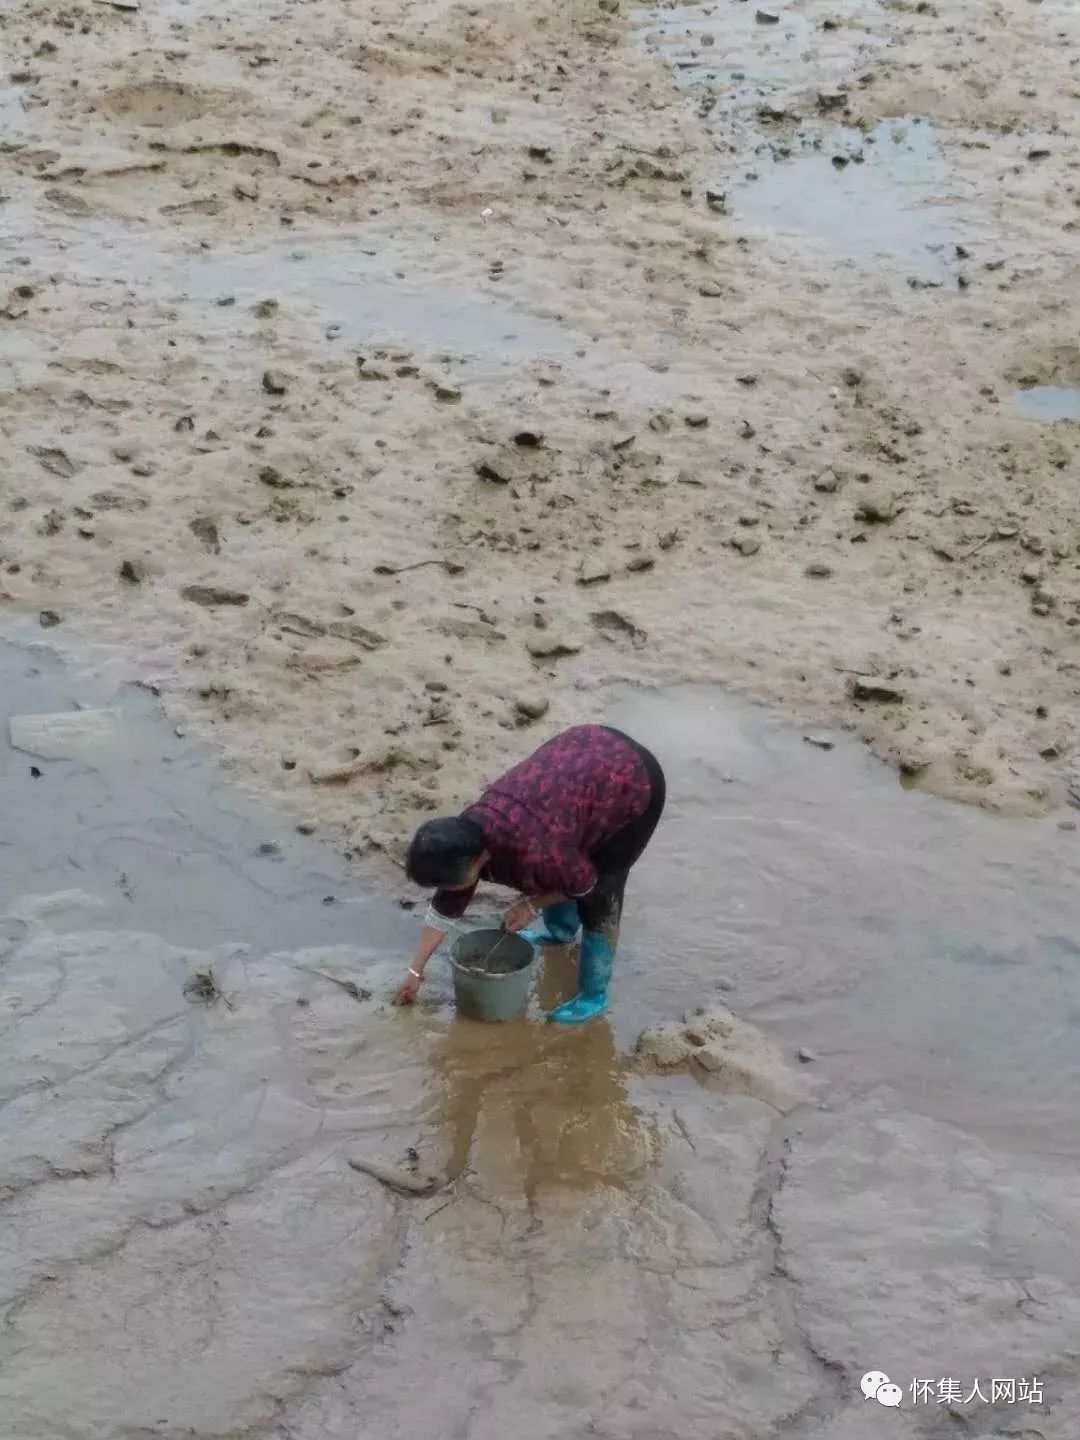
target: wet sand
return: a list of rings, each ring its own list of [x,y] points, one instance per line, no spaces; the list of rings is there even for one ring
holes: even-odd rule
[[[410,1440],[417,1434],[671,1440],[857,1440],[869,1432],[859,1377],[872,1365],[900,1379],[1042,1377],[1042,1403],[967,1407],[973,1433],[1069,1439],[1075,1424],[1080,1194],[1075,1175],[1076,874],[1056,869],[1053,822],[1003,821],[904,791],[851,740],[824,751],[781,723],[710,691],[606,696],[607,712],[655,744],[671,776],[670,813],[632,891],[610,1016],[578,1032],[540,1024],[539,1010],[569,990],[567,956],[550,953],[527,1019],[494,1027],[454,1019],[446,964],[436,961],[420,1007],[401,1013],[387,1003],[419,919],[358,886],[330,851],[229,795],[212,761],[158,718],[154,701],[41,649],[0,648],[3,719],[90,707],[88,742],[37,740],[51,758],[3,745],[5,916],[0,921],[0,1010],[7,1017],[0,1066],[0,1433],[24,1440],[128,1435]],[[717,1001],[759,1032],[754,1071],[651,1073],[633,1053],[641,1026]],[[947,1416],[906,1395],[889,1432],[931,1440]]]
[[[173,1],[157,6],[7,7],[0,247],[10,279],[0,331],[0,422],[11,453],[0,489],[0,606],[34,626],[41,612],[125,677],[155,680],[173,717],[220,749],[233,779],[331,835],[354,860],[395,854],[418,818],[458,805],[529,740],[597,711],[597,685],[612,680],[721,683],[803,721],[847,726],[918,787],[1010,813],[1060,812],[1073,788],[1080,607],[1075,500],[1080,363],[1068,297],[1076,285],[1076,9],[1062,0],[949,6],[781,4],[765,18],[741,1],[644,9],[550,0],[522,8],[392,0],[365,6],[256,0],[226,7]]]
[[[949,1431],[1073,1440],[1078,1406],[1076,832],[1069,828],[1078,665],[1076,235],[1076,10],[1064,0],[934,6],[724,3],[630,11],[582,0],[463,7],[437,0],[56,7],[18,2],[0,17],[8,62],[0,89],[0,426],[8,447],[0,494],[3,717],[104,707],[93,746],[58,760],[2,745],[0,944],[0,1434],[19,1440],[265,1439],[865,1440],[871,1429],[931,1440]],[[416,820],[465,802],[489,775],[565,723],[605,715],[651,742],[671,774],[672,809],[632,892],[611,1016],[577,1034],[539,1025],[540,1007],[568,991],[568,956],[549,957],[528,1020],[497,1030],[456,1021],[444,965],[408,1015],[388,1007],[418,922],[392,863]],[[760,1072],[644,1065],[635,1038],[704,1004],[729,1006]],[[885,1418],[857,1382],[873,1366],[899,1381],[1039,1376],[1043,1402],[903,1405]]]

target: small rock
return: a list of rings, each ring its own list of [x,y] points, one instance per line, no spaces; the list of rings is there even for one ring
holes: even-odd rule
[[[856,368],[852,367],[848,367],[843,370],[842,375],[843,383],[849,388],[856,388],[862,384],[864,379],[863,372]]]
[[[1063,820],[1058,822],[1058,829],[1064,831],[1073,832],[1077,830],[1077,822],[1070,820]]]
[[[746,558],[758,553],[761,547],[761,542],[758,538],[748,535],[736,535],[730,542],[731,547]]]
[[[803,736],[804,742],[813,747],[825,751],[831,751],[834,747],[834,741],[829,738],[815,734],[810,733]]]
[[[258,186],[252,181],[240,181],[233,185],[233,195],[238,199],[252,201],[257,201],[260,197],[260,192]]]
[[[718,282],[714,280],[706,280],[699,287],[698,293],[703,297],[710,298],[722,298],[724,294],[724,287]]]
[[[741,438],[748,440],[755,438],[757,433],[754,427],[748,421],[744,421],[741,425],[739,433]]]
[[[182,597],[192,602],[208,608],[220,606],[244,606],[248,604],[250,597],[248,593],[216,586],[191,585],[183,588],[181,592]]]
[[[849,683],[849,693],[853,701],[864,703],[904,703],[904,692],[893,686],[882,681],[857,677],[853,677]]]
[[[1027,585],[1034,586],[1038,584],[1043,577],[1043,572],[1041,567],[1033,565],[1029,565],[1022,568],[1020,575],[1022,582]]]
[[[267,465],[259,469],[258,476],[259,481],[271,488],[284,489],[293,487],[295,482],[284,476],[275,466]]]
[[[818,91],[817,101],[819,109],[825,112],[841,109],[848,104],[848,91],[839,88]]]
[[[775,25],[780,23],[780,13],[773,11],[759,8],[755,13],[755,18],[757,24],[764,25]]]
[[[307,836],[315,834],[317,830],[317,826],[315,822],[311,821],[301,821],[296,826],[297,833]]]
[[[220,537],[217,525],[214,520],[208,517],[198,517],[189,522],[189,528],[194,536],[212,553],[220,553]]]
[[[188,433],[193,432],[195,423],[193,415],[185,415],[178,418],[174,425],[174,431],[177,433]]]
[[[544,436],[539,432],[526,429],[516,432],[512,438],[516,445],[523,448],[541,448],[544,443]]]
[[[127,559],[121,563],[118,571],[120,579],[131,584],[141,584],[147,577],[146,565],[142,561]]]
[[[628,565],[626,570],[630,573],[644,573],[653,569],[656,562],[654,557],[646,555],[641,555],[633,558]]]
[[[270,319],[277,315],[280,308],[278,300],[273,299],[267,299],[257,303],[253,308],[253,312],[257,318],[264,319]]]
[[[689,428],[698,429],[702,429],[707,427],[709,423],[709,416],[701,412],[690,412],[685,417],[685,423]]]
[[[493,484],[506,485],[510,483],[511,477],[508,467],[499,462],[490,460],[482,460],[475,463],[474,470],[479,478]]]
[[[706,203],[710,209],[717,213],[726,213],[727,209],[727,192],[710,189],[706,189],[705,194]]]
[[[833,469],[827,468],[816,477],[813,483],[814,489],[820,493],[835,493],[841,486],[841,479]]]
[[[53,610],[47,609],[41,611],[39,615],[39,623],[42,628],[47,629],[56,627],[62,623],[62,618],[60,614]]]
[[[885,524],[895,519],[898,512],[898,503],[896,497],[886,493],[864,495],[855,505],[855,518],[866,523]]]
[[[811,562],[806,566],[804,574],[809,578],[820,579],[826,579],[831,578],[834,572],[831,566],[823,562]]]
[[[592,623],[602,636],[613,643],[622,638],[628,638],[635,648],[641,648],[647,641],[647,632],[618,611],[606,610],[592,613],[590,617]]]
[[[811,1049],[807,1047],[800,1047],[797,1053],[800,1063],[805,1064],[810,1064],[815,1063],[818,1059],[818,1055]]]
[[[30,446],[29,451],[48,472],[60,478],[73,479],[82,467],[82,463],[74,460],[62,449],[55,447],[44,447]]]
[[[582,587],[586,587],[606,582],[611,579],[611,568],[600,561],[587,561],[582,564],[575,582]]]
[[[525,721],[536,721],[542,718],[547,714],[550,707],[550,702],[546,697],[535,695],[523,695],[516,698],[514,702],[514,707],[516,715]]]
[[[268,370],[263,373],[262,380],[262,387],[267,394],[274,396],[280,396],[286,394],[288,387],[288,378],[280,372]]]
[[[527,652],[536,659],[551,659],[574,655],[580,653],[582,644],[566,636],[548,632],[531,636],[526,643]]]
[[[433,387],[436,398],[441,402],[452,403],[460,401],[462,393],[459,387],[445,382],[434,382]]]

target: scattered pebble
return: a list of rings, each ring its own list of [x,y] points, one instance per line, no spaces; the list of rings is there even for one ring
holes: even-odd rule
[[[39,617],[39,623],[41,627],[45,629],[54,628],[62,623],[62,617],[56,610],[46,609],[40,612]]]
[[[584,561],[576,578],[576,583],[581,586],[586,587],[606,582],[611,579],[611,567],[600,561]]]
[[[855,507],[855,516],[858,520],[873,524],[886,524],[895,519],[898,512],[898,502],[895,496],[885,493],[871,493],[860,498]]]
[[[272,370],[268,370],[263,373],[262,380],[262,387],[267,394],[274,396],[283,396],[288,390],[288,378],[280,372]]]
[[[894,686],[882,681],[853,677],[849,684],[849,692],[853,701],[865,703],[899,704],[904,702],[905,696],[903,691]]]
[[[575,655],[581,652],[582,646],[580,642],[555,632],[542,632],[527,639],[526,648],[529,654],[536,658],[551,659]]]
[[[190,585],[180,590],[183,598],[205,607],[230,606],[238,607],[247,605],[251,596],[248,593],[223,587],[198,585]]]
[[[545,696],[526,694],[517,697],[514,702],[515,713],[522,719],[530,722],[540,720],[549,712],[550,702]]]
[[[834,469],[828,468],[818,475],[814,481],[814,489],[821,493],[834,493],[840,488],[841,480]]]

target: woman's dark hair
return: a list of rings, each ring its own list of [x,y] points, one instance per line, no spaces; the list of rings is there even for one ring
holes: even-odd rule
[[[463,884],[468,870],[485,849],[485,837],[479,825],[464,816],[433,819],[420,826],[410,844],[406,858],[406,872],[411,881],[423,887],[450,887]]]

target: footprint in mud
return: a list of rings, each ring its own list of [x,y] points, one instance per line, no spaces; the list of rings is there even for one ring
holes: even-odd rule
[[[166,128],[200,118],[210,106],[210,98],[206,93],[176,82],[160,81],[123,86],[106,92],[102,99],[102,111],[108,118],[125,121],[141,127]]]

